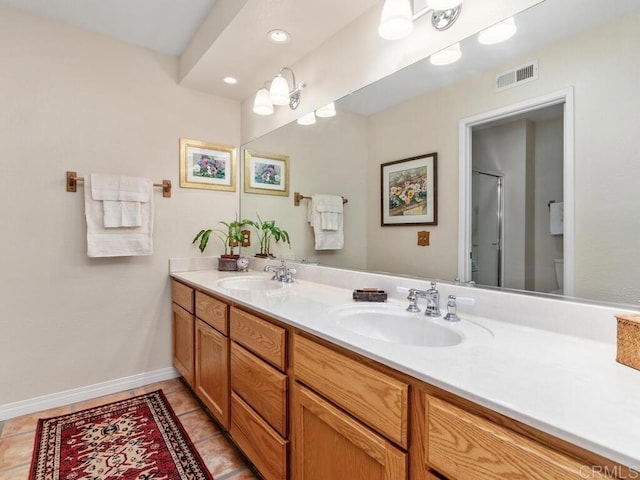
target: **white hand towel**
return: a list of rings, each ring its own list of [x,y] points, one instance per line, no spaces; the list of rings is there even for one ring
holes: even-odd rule
[[[91,174],[91,194],[93,199],[103,201],[104,216],[102,225],[106,228],[131,227],[141,227],[142,223],[141,202],[148,202],[151,197],[153,185],[150,179],[144,178],[103,174]]]
[[[342,223],[343,205],[343,201],[342,196],[321,194],[315,194],[313,196],[315,200],[316,209],[320,214],[320,225],[323,230],[328,230],[337,231]]]
[[[105,200],[103,202],[104,213],[103,224],[105,228],[130,227],[138,227],[142,226],[142,210],[140,202],[117,201]]]
[[[92,196],[94,200],[132,201],[135,202],[148,202],[151,196],[153,186],[147,178],[123,176],[104,174],[91,174]]]
[[[314,230],[315,242],[315,250],[335,250],[344,248],[344,233],[343,229],[342,212],[337,217],[336,225],[328,225],[334,229],[323,229],[323,222],[326,226],[328,224],[322,220],[322,215],[318,208],[318,195],[314,193],[309,203],[307,211],[307,219]],[[336,209],[339,207],[331,207],[326,203],[320,208],[325,209],[333,208]],[[342,197],[337,197],[340,201],[340,209],[342,209]],[[323,212],[326,213],[338,213],[334,212]]]
[[[153,199],[152,194],[148,201],[141,204],[141,214],[142,226],[136,227],[104,228],[104,202],[96,200],[92,197],[91,177],[87,176],[84,183],[85,201],[85,214],[87,225],[87,256],[92,257],[102,257],[152,255],[153,249],[153,243],[152,238],[154,218]]]
[[[563,235],[563,218],[564,214],[563,207],[563,202],[554,202],[550,204],[550,235]]]

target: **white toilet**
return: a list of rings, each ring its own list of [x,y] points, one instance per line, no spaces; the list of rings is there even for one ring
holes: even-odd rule
[[[555,269],[555,274],[557,282],[559,288],[557,290],[553,290],[551,293],[561,295],[563,294],[564,282],[564,258],[554,259]]]

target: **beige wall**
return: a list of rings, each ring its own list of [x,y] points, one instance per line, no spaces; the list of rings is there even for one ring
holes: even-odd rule
[[[200,255],[189,243],[199,228],[230,216],[237,207],[238,194],[178,188],[178,138],[186,137],[232,145],[239,144],[239,103],[187,90],[176,85],[178,59],[154,53],[78,29],[6,8],[0,8],[0,93],[0,217],[2,221],[1,251],[0,354],[0,405],[172,366],[168,258]],[[156,181],[169,178],[174,186],[172,199],[165,199],[155,190],[154,256],[107,259],[88,259],[86,251],[83,193],[65,192],[65,170],[76,170],[81,176],[96,172],[146,176]]]
[[[242,217],[255,219],[257,212],[262,219],[275,219],[291,236],[291,250],[281,244],[272,252],[279,256],[331,265],[348,266],[354,268],[366,268],[366,218],[360,213],[366,210],[365,178],[367,151],[366,117],[340,110],[334,118],[318,118],[316,125],[302,126],[294,122],[248,144],[245,148],[254,151],[288,155],[290,159],[290,197],[283,197],[255,194],[243,194],[241,200]],[[293,194],[295,190],[306,196],[316,193],[339,195],[347,198],[349,202],[344,208],[344,229],[345,241],[343,250],[315,251],[313,232],[306,219],[308,200],[303,200],[298,208],[293,205]]]
[[[637,93],[637,80],[640,76],[640,14],[604,26],[543,50],[532,53],[509,64],[423,96],[371,117],[369,132],[368,202],[379,202],[379,167],[381,163],[434,151],[438,152],[439,226],[425,228],[431,232],[431,247],[416,247],[416,227],[379,227],[378,211],[368,212],[368,268],[389,270],[454,280],[457,266],[458,205],[458,123],[461,119],[571,87],[575,88],[575,224],[576,232],[575,255],[575,293],[577,297],[634,304],[640,298],[640,268],[629,268],[629,259],[637,259],[637,240],[640,236],[636,200],[633,196],[640,173],[640,138],[636,132],[640,121],[640,97]],[[497,73],[535,58],[539,59],[540,79],[499,93],[494,92],[494,78]]]

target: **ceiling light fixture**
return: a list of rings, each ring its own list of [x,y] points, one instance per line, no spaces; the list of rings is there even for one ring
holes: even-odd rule
[[[415,0],[385,0],[382,10],[378,32],[382,38],[390,40],[395,40],[403,38],[412,33],[414,27],[413,23],[428,12],[432,10],[432,24],[435,29],[440,31],[449,28],[458,18],[463,0],[426,0],[426,6],[420,7],[416,6]]]
[[[459,6],[463,3],[463,0],[427,0],[426,2],[427,6],[433,10],[439,11],[453,9]]]
[[[273,105],[289,105],[290,109],[295,110],[301,102],[301,90],[307,86],[305,82],[296,83],[295,73],[289,67],[283,67],[273,80],[267,81],[258,91],[254,100],[254,105],[253,109],[254,113],[261,115],[269,115],[273,113]],[[283,74],[287,72],[291,74],[293,87],[290,90],[288,81]]]
[[[409,0],[386,0],[382,10],[378,32],[381,37],[388,40],[395,40],[403,38],[411,34],[413,30],[412,7]]]
[[[238,80],[234,77],[230,76],[226,76],[222,79],[223,81],[223,82],[230,85],[234,85],[238,83]]]
[[[273,105],[270,100],[269,95],[269,91],[265,85],[259,89],[256,95],[254,102],[253,110],[255,114],[262,115],[271,115],[274,111]]]
[[[284,30],[280,29],[275,29],[268,32],[267,36],[270,41],[277,44],[287,43],[291,37],[289,33]]]
[[[515,22],[514,17],[510,17],[505,20],[494,25],[482,31],[478,35],[478,40],[480,44],[491,45],[496,44],[511,38],[516,33],[517,29]]]
[[[316,123],[316,117],[313,111],[297,119],[297,123],[300,125],[312,125]]]
[[[332,117],[336,115],[335,105],[334,102],[332,102],[316,110],[315,113],[317,117],[325,118]]]
[[[430,63],[437,66],[441,66],[450,64],[455,62],[461,58],[461,52],[460,45],[461,44],[457,43],[435,53],[430,56]]]

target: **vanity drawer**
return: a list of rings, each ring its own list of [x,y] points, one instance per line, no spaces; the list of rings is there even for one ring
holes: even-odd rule
[[[374,369],[299,335],[295,335],[293,358],[296,379],[301,381],[341,407],[400,446],[407,447],[408,412],[408,385]]]
[[[288,442],[283,439],[247,404],[237,395],[232,392],[231,397],[231,403],[232,419],[230,432],[231,436],[249,459],[257,468],[265,480],[285,480],[287,476],[287,446]]]
[[[227,304],[208,295],[198,291],[195,292],[195,300],[196,316],[223,334],[228,336],[228,330],[227,313],[229,308]]]
[[[282,436],[286,438],[287,426],[286,418],[287,408],[287,376],[283,374],[256,356],[234,342],[231,342],[231,382],[232,390],[236,393],[257,412]]]
[[[194,313],[194,289],[172,279],[172,301],[182,307],[190,313]]]
[[[285,369],[286,350],[285,346],[286,338],[286,330],[258,317],[231,306],[230,321],[230,335],[232,339],[265,360],[281,370]]]
[[[485,419],[465,411],[446,402],[426,395],[426,408],[425,457],[429,466],[448,476],[457,480],[504,480],[518,478],[533,480],[577,480],[584,479],[586,470],[584,464]],[[610,478],[588,470],[589,479]]]

